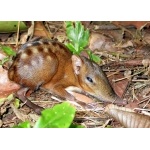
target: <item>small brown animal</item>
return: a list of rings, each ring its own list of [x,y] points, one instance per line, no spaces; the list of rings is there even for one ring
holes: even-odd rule
[[[66,88],[71,87],[70,89],[73,90],[79,89],[93,96],[99,100],[108,102],[112,102],[121,104],[125,104],[125,102],[117,96],[111,87],[107,78],[105,74],[102,70],[97,64],[82,56],[72,55],[70,51],[62,44],[58,42],[50,40],[44,39],[39,39],[39,40],[26,43],[20,48],[8,72],[9,79],[21,85],[21,89],[15,94],[19,98],[35,111],[36,113],[40,114],[42,108],[36,105],[26,98],[26,94],[29,89],[34,91],[41,87],[42,88],[63,98],[71,100],[76,99],[66,91]]]

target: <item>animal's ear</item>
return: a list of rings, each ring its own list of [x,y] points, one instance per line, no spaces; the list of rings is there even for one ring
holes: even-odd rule
[[[80,57],[76,55],[72,55],[72,63],[75,74],[79,75],[80,73],[80,68],[82,67],[83,63]]]

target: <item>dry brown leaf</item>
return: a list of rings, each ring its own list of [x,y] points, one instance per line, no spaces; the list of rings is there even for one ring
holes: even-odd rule
[[[123,96],[125,91],[127,87],[129,82],[128,79],[124,78],[124,77],[120,72],[117,74],[116,74],[113,72],[109,73],[108,71],[107,76],[116,94],[120,97],[122,97]],[[117,82],[115,81],[118,80]],[[125,79],[122,79],[123,78]],[[121,79],[123,80],[120,80]]]
[[[150,24],[149,25],[150,22],[148,21],[114,21],[112,22],[113,24],[119,26],[117,25],[126,26],[131,26],[132,25],[136,27],[136,29],[141,29],[146,26],[149,26]]]
[[[1,119],[0,122],[0,127],[1,127],[3,123]]]
[[[25,32],[20,35],[20,39],[19,44],[25,44],[27,41],[28,37],[28,33],[26,32]]]
[[[135,100],[133,101],[135,102],[131,102],[124,107],[128,108],[133,109],[135,108],[138,108],[139,106],[138,105],[139,101]]]
[[[0,60],[4,59],[6,56],[4,53],[5,52],[0,51]]]
[[[7,70],[3,69],[1,65],[0,68],[0,98],[2,98],[6,97],[13,92],[19,89],[21,87],[19,85],[14,83],[15,82],[11,82],[8,78]]]
[[[6,44],[16,44],[17,34],[18,33],[14,33],[11,37],[9,37],[5,43]]]
[[[34,36],[40,36],[44,37],[51,38],[51,36],[49,32],[47,30],[41,21],[36,21],[35,23]]]
[[[53,35],[54,37],[55,40],[56,38],[59,42],[63,43],[65,40],[66,42],[68,38],[67,37],[65,32],[57,32]]]
[[[6,98],[0,98],[0,115],[3,116],[3,114],[7,113],[8,109],[6,109],[10,107],[9,106],[12,102],[14,99],[13,95],[12,94],[10,95]]]
[[[115,47],[122,48],[133,47],[134,46],[132,41],[130,40],[128,41],[124,42],[126,43],[120,44],[120,43]]]
[[[150,117],[145,115],[139,114],[134,112],[130,109],[122,107],[119,107],[112,104],[108,105],[107,106],[105,109],[105,112],[111,116],[117,121],[121,123],[124,127],[131,128],[149,128],[150,126]]]
[[[17,109],[13,104],[10,104],[11,107],[17,118],[24,122],[25,121],[27,120],[31,122],[30,123],[33,127],[35,123],[34,122],[38,120],[39,116],[35,114],[29,113],[28,115],[24,114],[21,110]]]
[[[3,34],[5,33],[0,33],[0,41],[5,42],[11,34],[12,33],[7,33]]]
[[[124,73],[124,77],[126,77],[130,82],[132,78],[131,74],[132,74],[131,70],[126,70]]]
[[[144,59],[143,58],[142,63],[144,67],[148,67],[150,64],[150,59]]]
[[[144,34],[143,41],[148,44],[150,44],[150,33],[149,32],[145,32]]]
[[[13,104],[10,104],[11,107],[13,111],[17,117],[18,118],[22,121],[23,121],[23,122],[27,120],[27,115],[23,115]]]
[[[115,43],[114,42],[113,43],[111,39],[99,33],[93,33],[95,32],[91,33],[89,43],[89,48],[93,51],[96,49],[100,50],[101,48],[101,50],[114,51],[118,49],[114,47]]]

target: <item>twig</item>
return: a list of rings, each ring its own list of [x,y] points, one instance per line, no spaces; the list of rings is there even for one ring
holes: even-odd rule
[[[121,81],[132,77],[141,73],[145,71],[143,70],[141,71],[136,73],[132,75],[124,77],[119,79],[113,80],[111,81],[116,82]]]
[[[145,105],[142,107],[145,108],[147,106],[150,101],[150,98]]]
[[[132,93],[133,99],[136,99],[138,102],[139,100],[135,94],[135,90],[133,86]]]
[[[16,47],[18,45],[19,37],[19,31],[20,25],[20,21],[18,21],[18,25],[17,32],[16,43]]]
[[[150,96],[147,97],[143,99],[143,100],[138,103],[138,105],[143,103],[147,101],[148,101],[148,100],[150,97]]]

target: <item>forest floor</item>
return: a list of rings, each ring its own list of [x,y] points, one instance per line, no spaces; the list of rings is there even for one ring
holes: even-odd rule
[[[117,118],[117,115],[114,113],[112,117],[110,114],[105,112],[106,104],[100,101],[95,100],[90,98],[92,102],[91,107],[85,108],[76,103],[71,103],[77,107],[76,115],[74,119],[74,123],[81,124],[88,128],[96,128],[109,127],[113,128],[132,127],[130,123],[127,125],[123,122],[132,122],[134,119],[125,112],[129,109],[132,110],[138,114],[141,114],[147,116],[149,115],[150,107],[150,77],[149,79],[150,71],[150,33],[149,22],[134,22],[130,21],[122,22],[105,22],[99,21],[95,22],[90,22],[82,22],[85,28],[89,29],[90,33],[89,46],[85,49],[90,49],[92,53],[102,58],[99,64],[107,75],[108,78],[116,94],[121,98],[129,104],[123,107],[127,109],[121,113],[116,108],[116,112],[121,114],[121,118]],[[12,94],[18,90],[19,86],[9,80],[7,75],[8,71],[8,66],[10,62],[5,64],[0,66],[0,127],[5,128],[10,128],[25,120],[29,120],[31,123],[33,125],[39,116],[32,111],[31,109],[21,102],[20,101],[18,109],[16,106],[18,102]],[[16,51],[22,44],[26,43],[30,36],[39,36],[48,37],[52,39],[55,39],[64,44],[67,40],[64,22],[47,21],[45,22],[35,22],[34,27],[34,34],[33,32],[33,28],[30,22],[25,22],[28,27],[28,31],[22,32],[18,34],[17,33],[0,33],[0,44],[3,45],[9,46]],[[45,108],[50,108],[57,104],[61,103],[63,100],[56,96],[43,90],[39,90],[29,95],[28,94],[28,98],[35,103]],[[0,60],[6,57],[5,53],[0,50]],[[126,121],[121,121],[124,117]],[[141,121],[139,118],[135,122]],[[150,116],[148,120],[150,123]]]

